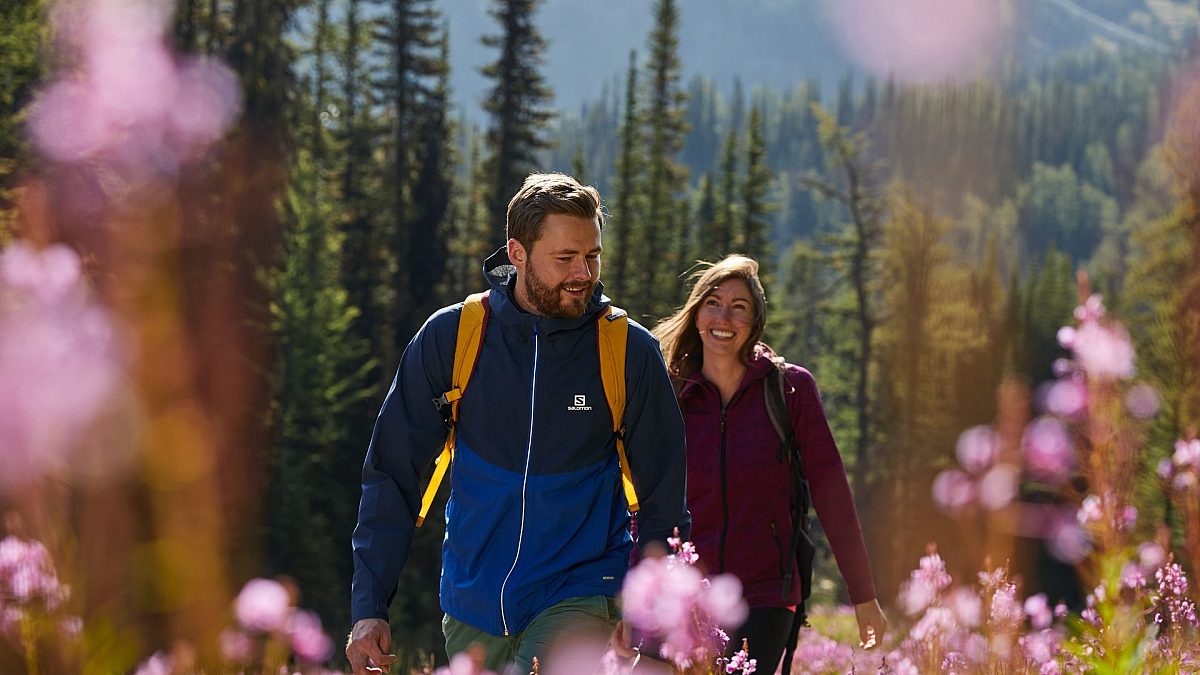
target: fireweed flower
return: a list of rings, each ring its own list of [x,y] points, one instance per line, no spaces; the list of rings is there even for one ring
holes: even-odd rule
[[[982,473],[992,465],[999,453],[1000,445],[1000,439],[997,433],[990,427],[983,425],[979,425],[966,430],[959,436],[956,446],[956,455],[960,465],[967,471],[976,474]]]
[[[1135,374],[1135,356],[1130,336],[1124,328],[1118,325],[1103,325],[1094,321],[1087,321],[1077,329],[1069,345],[1063,345],[1070,348],[1078,361],[1087,374],[1100,380],[1129,379]]]
[[[969,589],[960,587],[951,592],[946,603],[952,610],[958,622],[966,628],[977,628],[981,621],[983,601],[975,592]]]
[[[289,637],[292,651],[298,660],[309,663],[319,663],[325,661],[331,657],[333,652],[333,644],[331,638],[323,631],[320,619],[315,612],[300,610],[295,610],[290,616],[286,626],[286,631]]]
[[[1053,614],[1048,602],[1046,595],[1041,593],[1027,597],[1024,603],[1024,610],[1025,614],[1030,620],[1031,625],[1038,630],[1042,630],[1049,627],[1053,620]]]
[[[1077,519],[1079,523],[1085,525],[1099,522],[1103,519],[1102,504],[1100,497],[1093,495],[1088,495],[1083,501],[1077,515]]]
[[[1143,572],[1148,573],[1151,569],[1156,569],[1166,563],[1167,557],[1165,550],[1159,545],[1155,543],[1144,543],[1140,545],[1138,550],[1139,560]]]
[[[900,593],[900,604],[909,615],[914,615],[924,610],[936,601],[940,592],[946,588],[952,583],[952,579],[946,571],[945,564],[940,555],[932,551],[930,554],[921,558],[917,569],[910,573],[910,578],[902,585]]]
[[[1172,626],[1197,626],[1197,616],[1195,604],[1188,598],[1188,582],[1185,574],[1178,563],[1169,562],[1156,572],[1155,576],[1157,587],[1152,599],[1156,606],[1154,620],[1157,624],[1167,623]]]
[[[623,615],[633,629],[642,636],[642,642],[658,642],[660,656],[685,669],[693,664],[716,658],[724,649],[729,639],[720,625],[734,625],[743,621],[748,610],[741,596],[741,582],[731,575],[720,575],[709,581],[693,566],[697,559],[694,548],[676,538],[671,538],[673,553],[666,557],[644,559],[627,574],[622,590]]]
[[[168,48],[169,3],[164,0],[131,3],[120,0],[98,0],[64,6],[52,15],[65,52],[78,56],[76,69],[49,83],[34,103],[28,126],[36,146],[51,160],[66,163],[101,160],[119,177],[134,178],[149,171],[172,171],[172,166],[192,159],[221,136],[240,110],[240,91],[235,73],[214,59],[176,58]]]
[[[1194,439],[1190,440],[1178,440],[1175,444],[1175,452],[1172,457],[1171,461],[1177,467],[1189,467],[1200,468],[1200,439]]]
[[[1058,420],[1052,417],[1039,417],[1031,422],[1025,429],[1022,440],[1026,466],[1033,478],[1055,485],[1060,485],[1068,479],[1074,467],[1074,450],[1066,427]]]
[[[952,468],[940,472],[933,481],[932,494],[936,503],[945,510],[953,512],[964,509],[974,502],[976,495],[976,487],[974,479],[964,471]]]
[[[54,611],[59,608],[68,595],[66,588],[61,585],[48,551],[41,543],[35,540],[23,540],[10,535],[0,542],[0,603],[11,603],[18,606],[41,600],[47,610]]]
[[[1007,463],[1002,463],[995,466],[986,473],[979,482],[978,490],[980,505],[989,510],[998,510],[1007,506],[1014,500],[1018,492],[1019,474],[1017,467]]]
[[[1072,419],[1080,417],[1087,411],[1088,401],[1088,393],[1086,384],[1082,378],[1070,377],[1046,385],[1041,389],[1039,398],[1043,401],[1043,406],[1050,414]]]
[[[238,621],[243,628],[254,631],[269,632],[283,629],[291,611],[291,595],[281,583],[268,579],[256,578],[247,582],[235,600],[235,614]]]
[[[86,432],[108,404],[121,376],[120,352],[109,317],[87,294],[77,254],[65,245],[53,245],[40,250],[18,241],[0,253],[0,466],[0,493],[8,487],[27,483],[59,467],[68,465],[69,454],[77,449]]]
[[[1024,608],[1017,598],[1017,590],[1015,584],[1008,582],[1003,582],[996,590],[992,597],[989,623],[994,629],[1004,632],[1015,632],[1023,621],[1025,616]]]
[[[1131,387],[1125,396],[1126,409],[1137,419],[1150,419],[1157,413],[1161,404],[1161,400],[1156,389],[1150,385],[1142,383]]]

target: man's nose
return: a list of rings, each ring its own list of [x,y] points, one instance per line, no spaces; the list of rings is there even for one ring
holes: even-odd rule
[[[587,259],[585,258],[576,262],[572,267],[571,271],[574,277],[578,279],[590,278],[592,275],[592,270]]]

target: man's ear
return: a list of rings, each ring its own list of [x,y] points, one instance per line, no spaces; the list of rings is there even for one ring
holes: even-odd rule
[[[509,259],[519,270],[523,271],[527,261],[527,252],[524,246],[514,238],[510,238],[507,243],[507,251]]]

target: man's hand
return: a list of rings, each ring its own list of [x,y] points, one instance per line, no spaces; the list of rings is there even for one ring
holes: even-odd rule
[[[864,649],[869,650],[878,646],[882,641],[883,637],[886,632],[888,623],[877,600],[872,600],[854,605],[854,608],[860,634],[860,646]]]
[[[610,640],[610,647],[618,657],[625,658],[632,658],[639,653],[630,645],[632,643],[630,626],[622,620],[617,623],[613,634]]]
[[[375,618],[360,619],[353,627],[348,640],[345,651],[354,675],[367,675],[371,673],[389,673],[391,664],[396,660],[395,654],[386,653],[391,649],[391,637],[390,628],[386,620]]]

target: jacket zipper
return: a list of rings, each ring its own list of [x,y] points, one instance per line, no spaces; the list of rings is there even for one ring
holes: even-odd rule
[[[723,573],[725,569],[725,551],[726,541],[729,525],[728,487],[726,465],[726,419],[727,409],[723,405],[721,411],[721,436],[719,457],[720,461],[721,491],[723,517],[718,549],[718,573]]]
[[[507,584],[513,573],[518,562],[523,542],[523,536],[526,517],[526,493],[532,450],[537,375],[539,355],[539,343],[536,323],[533,327],[534,354],[530,404],[530,423],[521,494],[521,512],[517,546],[513,563],[505,577],[500,590],[500,609],[504,636],[509,636],[510,632],[505,611],[504,596]]]

